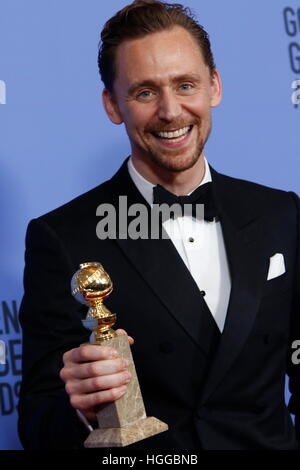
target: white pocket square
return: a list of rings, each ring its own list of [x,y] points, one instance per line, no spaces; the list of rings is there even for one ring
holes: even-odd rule
[[[285,273],[285,265],[284,258],[282,253],[277,253],[271,257],[270,258],[269,270],[268,273],[267,280],[270,280],[279,276]]]

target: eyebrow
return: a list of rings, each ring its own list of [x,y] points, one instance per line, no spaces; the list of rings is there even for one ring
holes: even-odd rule
[[[128,94],[130,95],[134,94],[135,91],[140,88],[147,87],[157,87],[157,82],[153,80],[149,79],[145,79],[145,80],[133,82],[131,86],[129,87]],[[201,82],[201,79],[199,75],[194,73],[186,73],[188,74],[184,74],[171,78],[171,82],[176,84],[177,83],[188,81],[193,81],[199,83]]]

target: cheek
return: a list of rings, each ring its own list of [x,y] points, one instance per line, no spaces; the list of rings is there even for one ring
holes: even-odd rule
[[[146,103],[140,103],[134,102],[129,104],[127,108],[127,116],[131,126],[141,129],[153,122],[155,119],[157,108],[156,104],[154,102],[145,104]]]
[[[211,116],[210,115],[210,108],[209,103],[204,103],[203,101],[200,103],[194,103],[194,104],[190,106],[190,112],[199,117],[203,119],[203,118]]]
[[[127,111],[125,115],[125,118],[127,126],[131,128],[132,130],[137,129],[137,130],[142,129],[146,126],[149,121],[148,120],[146,112],[144,112],[139,109],[134,108],[136,109],[127,109]]]
[[[209,95],[197,94],[191,96],[189,100],[185,103],[185,107],[189,112],[190,113],[203,119],[203,118],[211,116],[210,115],[210,99]]]

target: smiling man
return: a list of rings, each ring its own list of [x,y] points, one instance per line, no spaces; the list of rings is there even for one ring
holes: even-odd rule
[[[112,91],[104,90],[103,96],[105,108],[111,120],[116,124],[125,123],[132,150],[132,164],[145,178],[154,183],[160,182],[184,194],[194,189],[202,180],[204,173],[204,146],[211,130],[211,107],[218,105],[221,99],[221,83],[217,69],[212,69],[206,64],[199,45],[191,34],[181,26],[175,26],[168,29],[149,34],[142,38],[126,40],[119,45],[115,58],[116,75]],[[187,186],[181,187],[185,179]]]
[[[111,347],[86,345],[89,334],[81,325],[87,311],[76,303],[70,293],[70,279],[80,263],[93,260],[101,262],[114,282],[115,290],[106,303],[118,316],[118,325],[128,332],[147,413],[167,422],[170,430],[134,445],[140,449],[198,450],[205,449],[256,449],[291,450],[299,447],[300,369],[292,360],[294,342],[300,338],[299,237],[299,203],[297,195],[218,174],[207,162],[203,151],[211,129],[211,109],[220,104],[222,92],[220,76],[215,66],[208,36],[186,8],[177,4],[137,0],[120,11],[104,25],[99,53],[99,70],[104,83],[103,102],[106,111],[113,124],[125,124],[131,147],[131,155],[112,179],[58,209],[31,222],[28,228],[25,275],[25,292],[20,313],[23,330],[23,378],[20,402],[20,436],[25,448],[81,448],[88,431],[79,420],[76,410],[93,426],[95,419],[95,407],[116,400],[126,393],[126,385],[131,379],[127,362]],[[204,205],[204,218],[192,212],[171,217],[161,223],[169,237],[163,239],[97,238],[95,213],[99,204],[112,204],[118,209],[117,200],[125,195],[131,208],[142,203],[150,213],[154,204]],[[285,373],[289,375],[291,398],[287,408],[284,400]],[[296,429],[289,414],[296,416]]]

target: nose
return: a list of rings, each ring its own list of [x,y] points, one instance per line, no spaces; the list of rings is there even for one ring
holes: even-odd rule
[[[161,94],[159,104],[158,113],[158,117],[162,120],[169,122],[171,122],[180,116],[182,111],[181,106],[177,96],[175,95],[173,91],[169,90],[164,90]]]

